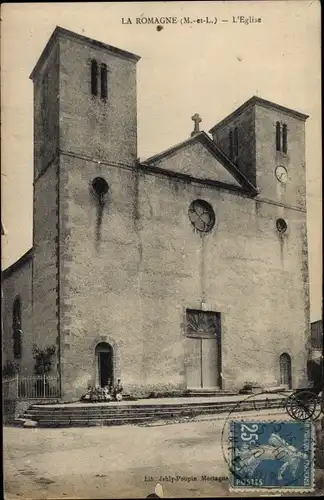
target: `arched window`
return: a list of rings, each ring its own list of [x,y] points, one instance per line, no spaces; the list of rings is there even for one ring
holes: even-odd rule
[[[102,99],[106,99],[107,97],[107,90],[108,92],[107,85],[107,68],[106,64],[101,64],[101,97]]]
[[[277,151],[281,151],[281,126],[280,122],[277,121],[276,124],[276,149]]]
[[[91,91],[92,95],[97,96],[98,92],[98,66],[97,61],[93,59],[91,62]]]
[[[12,318],[12,324],[13,346],[13,353],[15,359],[20,359],[22,352],[22,341],[21,308],[21,301],[19,297],[16,297],[13,305]]]
[[[291,362],[291,358],[289,354],[285,353],[281,354],[279,362],[280,366],[280,384],[286,386],[290,389],[291,389],[292,385],[292,381]]]
[[[234,156],[235,158],[238,157],[238,149],[239,151],[238,142],[238,130],[237,126],[234,130],[234,143],[233,147],[234,151]]]
[[[234,155],[233,144],[233,133],[231,129],[229,132],[229,155],[232,160]]]
[[[287,126],[288,125],[284,124],[282,130],[282,149],[283,153],[287,154],[287,145],[288,147],[287,140]]]

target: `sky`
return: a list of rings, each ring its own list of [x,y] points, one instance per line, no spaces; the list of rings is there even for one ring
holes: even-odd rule
[[[7,234],[2,238],[2,268],[6,268],[23,255],[32,245],[33,119],[33,87],[29,76],[56,25],[140,55],[141,59],[137,66],[138,104],[138,156],[143,160],[189,137],[193,127],[191,116],[198,111],[202,118],[201,129],[207,132],[214,125],[254,94],[263,98],[310,115],[306,123],[307,198],[311,307],[311,320],[322,318],[322,295],[321,142],[320,2],[299,0],[259,2],[166,2],[42,3],[2,4],[1,59],[2,150],[1,191],[1,218]],[[165,25],[159,32],[153,24],[136,24],[136,18],[157,17],[176,16],[177,23]],[[218,23],[210,24],[196,23],[180,24],[184,16],[194,21],[208,18]],[[233,22],[239,16],[261,18],[261,22]],[[123,24],[122,18],[131,19],[132,24]]]

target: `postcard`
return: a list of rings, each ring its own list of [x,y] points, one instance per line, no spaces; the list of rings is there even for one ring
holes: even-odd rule
[[[323,373],[321,167],[321,105],[320,2],[293,1],[2,3],[1,61],[2,165],[1,171],[2,371],[5,499],[176,498],[324,494],[323,427]]]

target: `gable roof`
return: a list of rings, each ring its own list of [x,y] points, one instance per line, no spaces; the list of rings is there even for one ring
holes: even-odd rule
[[[248,108],[249,107],[255,105],[259,105],[267,108],[274,109],[292,116],[301,120],[305,121],[309,116],[300,112],[261,98],[257,96],[252,96],[252,97],[214,126],[208,132],[212,133],[216,130],[223,127],[225,125]]]
[[[5,279],[9,277],[14,272],[19,269],[32,258],[33,252],[33,248],[31,248],[15,262],[7,268],[6,269],[2,271],[2,278]]]
[[[202,131],[185,140],[167,149],[162,152],[151,157],[146,160],[141,162],[141,165],[155,167],[163,160],[173,155],[180,150],[198,142],[202,144],[207,149],[211,155],[219,161],[226,170],[230,173],[243,189],[248,191],[255,195],[259,192],[256,187],[252,184],[238,168],[217,146],[211,138],[203,131]]]

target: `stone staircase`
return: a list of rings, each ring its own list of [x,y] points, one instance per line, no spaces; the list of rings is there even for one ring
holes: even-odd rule
[[[188,392],[183,395],[185,397],[191,396],[189,397],[194,397],[219,396],[226,396],[234,395],[238,394],[232,391],[220,390],[197,389],[197,390],[192,389],[187,391]]]
[[[176,401],[160,402],[147,400],[139,402],[135,401],[118,403],[85,403],[46,405],[33,405],[15,422],[22,425],[27,421],[34,421],[38,427],[82,427],[104,425],[108,426],[115,425],[147,423],[163,419],[175,419],[205,415],[229,413],[235,408],[238,412],[275,408],[283,408],[285,403],[282,397],[273,396],[269,398],[264,397],[254,397],[253,400],[245,399],[240,401],[239,406],[236,398],[221,398],[199,401],[192,398],[189,402],[187,397],[183,402],[178,397]]]

